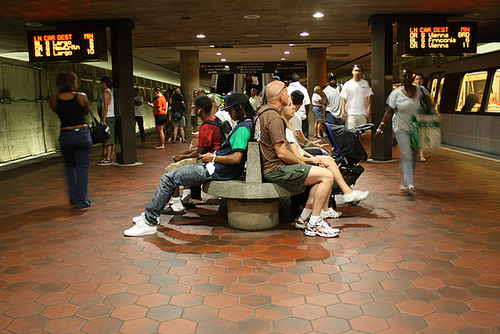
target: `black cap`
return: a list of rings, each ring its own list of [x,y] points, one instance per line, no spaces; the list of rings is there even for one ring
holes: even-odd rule
[[[331,72],[333,73],[329,73],[327,76],[327,81],[329,81],[333,78],[337,79],[336,78],[338,77],[334,74],[336,73]]]
[[[300,80],[300,76],[298,74],[294,73],[291,77],[291,80],[292,82],[296,82]]]
[[[223,109],[226,110],[237,105],[249,102],[249,99],[247,95],[242,93],[236,92],[227,96],[226,101],[226,103],[227,107]]]
[[[107,76],[103,76],[100,80],[100,81],[105,83],[110,84],[112,83],[111,79]]]

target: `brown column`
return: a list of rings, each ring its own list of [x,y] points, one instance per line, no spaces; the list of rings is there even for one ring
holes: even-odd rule
[[[191,127],[190,106],[192,102],[192,95],[193,91],[199,89],[199,50],[180,50],[180,73],[181,91],[184,97],[184,101],[186,105],[186,137],[190,137]]]
[[[324,87],[326,84],[326,48],[307,48],[307,88],[310,97],[312,96],[314,87],[317,85]],[[312,105],[310,105],[308,113],[309,127],[309,134],[314,134],[315,117],[312,112]]]

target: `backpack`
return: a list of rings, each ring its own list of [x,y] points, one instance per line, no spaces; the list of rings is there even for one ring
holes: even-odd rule
[[[210,124],[219,127],[221,134],[222,141],[225,141],[226,138],[229,133],[231,132],[232,128],[229,122],[227,121],[221,122],[221,120],[217,117],[215,117],[215,121],[211,120],[205,120],[202,125],[205,124]]]

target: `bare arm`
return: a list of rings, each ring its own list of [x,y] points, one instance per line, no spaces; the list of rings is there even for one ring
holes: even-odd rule
[[[343,122],[346,122],[346,113],[345,109],[347,101],[346,99],[342,98],[341,113],[341,118]]]
[[[371,114],[371,109],[372,95],[371,95],[367,97],[367,102],[366,115],[367,121],[369,121]]]
[[[382,120],[376,131],[375,136],[377,139],[381,136],[380,135],[384,133],[383,129],[384,130],[387,123],[392,120],[392,117],[394,113],[394,111],[391,107],[387,106],[386,112],[385,112]]]
[[[326,110],[327,100],[326,96],[323,92],[321,93],[322,97],[322,114],[323,118],[322,123],[326,122]]]
[[[87,95],[84,93],[77,93],[78,102],[84,107],[84,115],[88,115],[90,111],[90,107]]]
[[[50,97],[50,105],[53,110],[56,111],[57,107],[57,96],[55,95]]]
[[[195,148],[191,149],[185,150],[178,154],[172,157],[175,162],[176,162],[189,158],[194,158],[198,156],[198,154],[197,149],[193,149]]]
[[[243,152],[237,151],[227,156],[215,156],[211,153],[206,153],[200,156],[201,159],[205,162],[216,162],[221,164],[225,164],[232,165],[240,163],[241,160],[243,156]]]
[[[109,104],[111,100],[111,94],[108,92],[104,92],[103,97],[103,120],[101,121],[105,122],[107,117],[108,109]]]
[[[289,164],[305,164],[302,160],[302,159],[297,158],[294,154],[287,149],[285,142],[281,142],[273,145],[278,156],[284,163]]]

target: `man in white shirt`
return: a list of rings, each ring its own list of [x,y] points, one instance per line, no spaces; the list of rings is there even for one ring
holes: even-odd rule
[[[363,68],[361,65],[355,64],[352,71],[353,78],[346,82],[343,87],[341,94],[342,98],[342,104],[341,117],[342,121],[346,122],[346,128],[353,128],[359,125],[367,123],[371,114],[371,96],[373,93],[367,80],[361,79]]]
[[[260,109],[261,103],[259,96],[257,95],[257,91],[258,92],[256,88],[252,88],[251,91],[251,95],[249,99],[249,102],[256,112]]]
[[[144,126],[142,105],[144,101],[144,97],[139,95],[139,90],[138,88],[134,88],[134,102],[135,116],[135,120],[136,122],[140,133],[141,141],[146,141],[145,131]]]
[[[304,101],[300,108],[296,111],[296,115],[301,119],[302,123],[302,131],[305,137],[308,138],[309,126],[307,118],[307,111],[308,106],[311,102],[308,93],[307,89],[299,82],[300,78],[297,74],[293,74],[291,78],[291,82],[288,87],[288,92],[290,96],[293,91],[298,90],[303,93],[304,97]]]
[[[341,84],[337,84],[337,76],[333,73],[328,73],[327,79],[329,86],[325,87],[322,93],[322,107],[323,119],[330,124],[341,125],[345,125],[341,118],[342,108],[341,109],[342,101],[341,93],[343,88]]]

